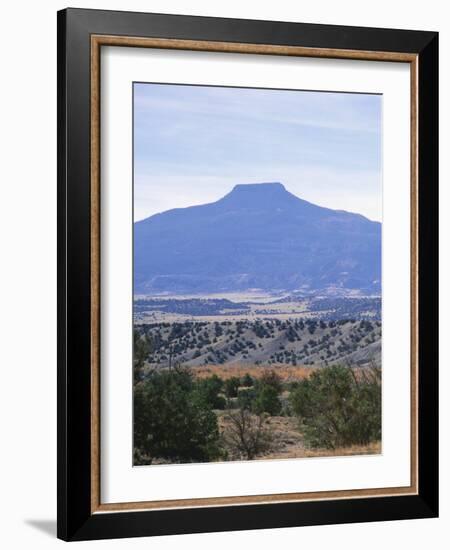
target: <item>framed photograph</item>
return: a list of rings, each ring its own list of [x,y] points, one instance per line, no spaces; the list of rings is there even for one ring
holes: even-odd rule
[[[437,236],[438,218],[438,34],[429,32],[74,9],[58,12],[58,264],[59,268],[58,431],[58,535],[64,541],[433,517],[438,515],[438,333]]]

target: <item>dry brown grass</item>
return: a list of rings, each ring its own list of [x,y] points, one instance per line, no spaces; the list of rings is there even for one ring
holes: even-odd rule
[[[373,442],[366,445],[355,445],[348,447],[344,447],[333,449],[309,449],[305,450],[305,457],[327,457],[331,456],[336,457],[341,456],[362,455],[366,455],[381,454],[381,441]]]
[[[275,416],[267,418],[267,426],[272,431],[273,437],[273,444],[271,450],[257,456],[255,460],[268,459],[283,459],[325,457],[339,457],[360,455],[372,455],[381,453],[381,442],[375,442],[365,445],[356,445],[333,449],[320,448],[312,449],[305,446],[302,435],[298,429],[298,420],[292,417]],[[221,411],[218,415],[219,427],[221,432],[226,429],[228,423],[226,417],[226,411]]]
[[[269,422],[274,434],[276,445],[273,450],[260,457],[266,459],[330,457],[379,454],[381,451],[381,442],[376,442],[365,445],[356,445],[333,449],[320,448],[312,449],[307,447],[304,443],[302,435],[298,429],[298,420],[292,417],[270,417]]]
[[[312,374],[317,367],[312,367],[285,365],[252,365],[235,363],[237,364],[219,365],[212,365],[192,366],[190,369],[196,378],[202,379],[215,375],[224,380],[234,377],[241,377],[248,373],[253,378],[258,379],[262,377],[264,373],[274,370],[279,375],[283,382],[289,381],[300,380],[307,378]]]

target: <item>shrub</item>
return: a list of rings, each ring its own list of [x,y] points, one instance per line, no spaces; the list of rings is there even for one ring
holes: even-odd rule
[[[277,394],[281,393],[282,388],[282,384],[281,377],[273,370],[265,371],[257,383],[262,386],[266,385],[271,386],[276,390]]]
[[[241,383],[242,386],[246,387],[250,387],[254,385],[254,380],[250,374],[246,373],[242,378]]]
[[[253,411],[258,414],[267,413],[272,416],[277,415],[281,412],[282,404],[278,396],[278,392],[274,386],[266,384],[258,386],[258,390],[252,406]]]
[[[134,383],[136,384],[142,380],[144,375],[144,368],[145,362],[152,350],[151,340],[148,339],[145,334],[139,334],[138,331],[134,330],[133,335],[133,375]]]
[[[208,461],[220,457],[221,453],[219,446],[219,433],[216,415],[195,390],[191,373],[186,369],[176,368],[171,371],[158,372],[154,371],[144,382],[135,386],[134,397],[134,449],[135,463],[148,464],[158,457],[175,462]]]
[[[238,391],[237,401],[238,407],[249,410],[252,410],[256,395],[256,392],[254,388],[243,388]]]
[[[223,382],[216,374],[211,377],[207,378],[198,381],[196,390],[198,398],[203,400],[206,405],[213,409],[224,409],[226,404],[225,399],[219,394],[221,391],[223,386]]]
[[[225,416],[226,424],[223,434],[223,439],[231,457],[236,458],[251,460],[261,453],[271,448],[273,437],[266,415],[254,415],[248,409],[240,408],[230,412]]]
[[[238,397],[237,396],[238,391],[240,384],[240,379],[237,377],[231,377],[225,381],[225,393],[228,398]]]
[[[299,382],[290,395],[290,403],[293,411],[299,418],[306,442],[313,447],[333,448],[355,444],[364,444],[381,439],[381,370],[375,367],[367,371],[361,371],[357,373],[349,367],[337,366],[332,366],[316,370],[310,378]]]

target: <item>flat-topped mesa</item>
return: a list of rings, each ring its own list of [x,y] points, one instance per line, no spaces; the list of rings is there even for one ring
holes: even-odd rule
[[[239,191],[243,190],[260,191],[264,191],[277,189],[286,191],[286,190],[283,184],[279,182],[261,182],[257,183],[236,184],[231,192]]]
[[[381,275],[381,225],[357,215],[325,208],[296,197],[280,183],[238,184],[226,196],[212,203],[170,210],[134,224],[134,288],[136,293],[147,294],[164,292],[185,294],[248,290],[253,287],[269,291],[306,289],[312,291],[334,288],[354,289],[367,294],[379,294]]]
[[[222,198],[219,202],[224,203],[234,203],[238,206],[262,206],[272,207],[300,200],[285,189],[284,184],[277,182],[265,182],[263,183],[239,184],[235,185],[231,192]]]
[[[262,182],[260,183],[238,184],[234,186],[232,190],[228,195],[235,194],[245,194],[250,193],[254,194],[257,193],[272,194],[287,193],[287,191],[283,184],[279,182]]]

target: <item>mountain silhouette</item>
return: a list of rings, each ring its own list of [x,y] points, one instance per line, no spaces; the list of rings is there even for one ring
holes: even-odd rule
[[[358,290],[369,293],[379,293],[381,281],[381,224],[367,219],[362,215],[321,207],[296,197],[280,183],[237,184],[230,193],[214,203],[170,210],[150,217],[134,224],[134,290],[138,295],[165,292],[191,293],[243,290],[254,288],[269,290],[294,290],[315,291],[335,287]]]

